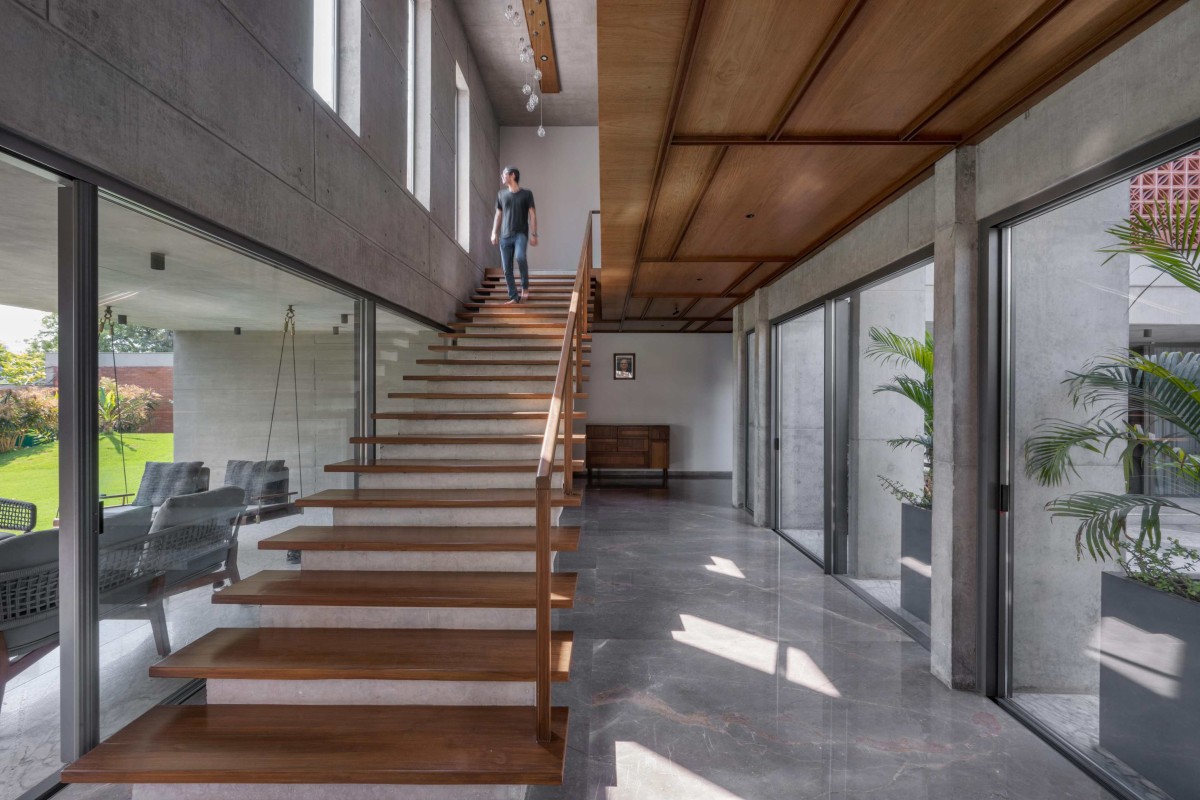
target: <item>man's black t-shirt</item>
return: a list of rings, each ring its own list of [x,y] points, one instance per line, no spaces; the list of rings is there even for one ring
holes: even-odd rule
[[[496,209],[502,211],[501,237],[505,237],[517,234],[529,234],[528,220],[530,209],[535,208],[534,197],[530,190],[522,188],[516,192],[512,192],[506,187],[498,191]]]

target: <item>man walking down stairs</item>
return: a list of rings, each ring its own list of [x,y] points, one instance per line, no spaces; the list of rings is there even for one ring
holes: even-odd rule
[[[264,550],[303,551],[302,570],[264,570],[214,594],[213,602],[259,607],[259,628],[215,630],[152,667],[154,677],[207,679],[207,706],[157,706],[63,771],[64,782],[134,784],[134,798],[422,798],[521,798],[527,785],[562,782],[568,709],[548,707],[548,735],[539,739],[535,703],[537,634],[535,630],[537,512],[534,485],[568,325],[572,289],[587,282],[574,274],[534,276],[528,303],[505,305],[507,286],[491,272],[452,326],[419,362],[421,373],[403,376],[413,389],[388,395],[407,402],[404,411],[379,410],[376,435],[352,440],[376,452],[371,458],[326,464],[325,470],[355,474],[357,488],[322,491],[297,501],[300,506],[332,509],[333,526],[299,526],[259,543]],[[553,447],[549,522],[581,501],[563,467],[583,439],[561,423]],[[572,644],[570,631],[553,631],[549,641],[549,681],[568,680]],[[576,575],[550,573],[550,607],[570,608],[574,601]],[[551,527],[549,543],[556,553],[578,548],[578,528]],[[579,300],[578,314],[587,315],[591,286]],[[582,335],[580,354],[591,349]],[[586,354],[574,368],[586,370]]]

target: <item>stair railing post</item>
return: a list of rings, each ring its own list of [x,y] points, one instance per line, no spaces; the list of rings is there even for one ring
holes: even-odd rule
[[[550,481],[539,477],[536,489],[536,577],[535,582],[536,604],[535,612],[536,646],[536,678],[535,693],[536,737],[539,742],[548,742],[551,738],[551,591],[550,562],[551,492]]]
[[[569,357],[568,362],[566,388],[564,400],[563,425],[564,438],[563,449],[564,489],[565,493],[574,494],[573,481],[573,437],[574,401],[574,391],[571,379],[572,365]]]

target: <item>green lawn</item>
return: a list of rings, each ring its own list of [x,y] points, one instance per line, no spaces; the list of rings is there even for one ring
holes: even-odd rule
[[[58,509],[58,442],[0,454],[0,497],[33,502],[38,506],[38,529],[50,527]],[[125,455],[125,471],[128,477],[128,490],[136,493],[146,461],[173,461],[173,434],[128,434],[124,435]],[[100,441],[100,490],[104,494],[125,492],[120,451],[120,443],[116,435],[102,435]]]

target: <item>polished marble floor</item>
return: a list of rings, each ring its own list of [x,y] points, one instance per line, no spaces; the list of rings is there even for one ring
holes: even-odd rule
[[[985,800],[1100,800],[1111,795],[984,697],[949,690],[929,675],[928,652],[772,532],[751,526],[746,513],[729,507],[730,481],[673,479],[667,489],[612,484],[590,488],[584,507],[565,516],[562,524],[581,523],[585,532],[580,552],[562,555],[559,568],[580,573],[575,609],[559,613],[558,623],[577,632],[571,683],[555,688],[557,702],[572,706],[566,784],[529,790],[528,800]],[[129,796],[127,787],[73,787],[58,796],[78,800],[115,800]]]

